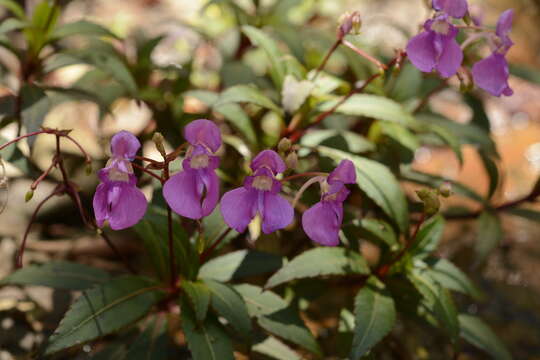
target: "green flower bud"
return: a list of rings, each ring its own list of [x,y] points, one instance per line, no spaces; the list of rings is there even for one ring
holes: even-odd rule
[[[92,165],[91,163],[87,163],[85,170],[85,174],[88,176],[92,174],[93,170]]]
[[[155,144],[156,147],[160,154],[164,157],[166,157],[166,152],[164,146],[164,140],[165,140],[162,134],[158,132],[157,132],[153,134],[152,140]]]
[[[440,206],[440,202],[438,194],[438,189],[437,191],[430,189],[423,189],[416,191],[416,193],[424,205],[424,213],[429,217],[434,215],[439,212]]]
[[[25,195],[25,202],[28,202],[33,198],[34,192],[33,190],[29,190]]]
[[[287,138],[283,138],[279,141],[278,146],[278,151],[284,153],[290,150],[292,145],[292,142]]]
[[[294,152],[290,152],[285,159],[285,163],[289,169],[296,169],[296,168],[298,164],[298,157],[296,153]]]
[[[450,182],[446,181],[440,186],[438,190],[440,195],[446,198],[452,195],[452,185]]]

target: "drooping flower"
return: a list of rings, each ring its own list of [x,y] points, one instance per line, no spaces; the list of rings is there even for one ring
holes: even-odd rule
[[[224,221],[232,228],[239,232],[243,232],[251,221],[259,214],[262,219],[262,231],[267,234],[286,227],[293,221],[294,211],[290,203],[285,199],[279,195],[281,188],[281,183],[274,177],[278,174],[286,171],[286,165],[276,152],[269,150],[264,150],[257,155],[252,161],[250,166],[254,174],[245,178],[243,186],[225,193],[222,198],[220,208]]]
[[[513,14],[513,10],[509,9],[502,13],[497,24],[492,54],[486,58],[474,64],[472,68],[472,73],[475,84],[479,87],[493,95],[498,97],[502,95],[511,96],[513,92],[508,83],[509,73],[509,68],[508,63],[505,57],[509,49],[513,46],[513,42],[508,36],[512,26]]]
[[[441,11],[452,17],[457,18],[463,18],[467,12],[468,8],[467,0],[433,0],[432,5],[435,10]]]
[[[343,219],[343,203],[348,196],[350,192],[344,185],[356,183],[356,174],[354,164],[349,160],[342,160],[338,166],[334,169],[323,183],[321,183],[322,191],[321,200],[305,212],[302,217],[302,225],[304,230],[310,239],[322,245],[329,246],[335,246],[339,244],[339,239],[338,235]]]
[[[200,119],[192,122],[185,127],[184,136],[190,145],[183,163],[183,171],[174,175],[164,184],[163,193],[165,199],[172,210],[182,216],[193,219],[200,219],[210,214],[217,204],[219,196],[219,180],[214,170],[219,166],[219,158],[213,154],[221,147],[221,136],[218,128],[211,120]]]
[[[131,163],[141,145],[137,138],[132,134],[126,131],[121,131],[113,136],[111,140],[111,151],[112,155],[106,167],[98,172],[101,183],[97,187],[93,200],[93,206],[97,224],[101,228],[106,220],[113,230],[121,230],[135,225],[145,214],[147,207],[147,201],[144,195],[136,186],[137,179],[133,173],[133,169]]]
[[[445,78],[453,76],[457,71],[461,64],[463,59],[463,53],[456,39],[459,30],[449,22],[447,15],[441,15],[433,19],[427,20],[424,25],[424,31],[412,38],[407,45],[407,54],[413,65],[423,72],[429,72],[436,70],[441,76]]]

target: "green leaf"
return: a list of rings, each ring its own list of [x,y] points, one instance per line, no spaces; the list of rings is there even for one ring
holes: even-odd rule
[[[288,303],[278,295],[268,290],[264,290],[260,287],[249,284],[241,284],[234,287],[237,292],[242,296],[246,304],[249,315],[253,317],[264,315],[268,315],[288,307]]]
[[[210,288],[204,283],[199,281],[195,282],[189,281],[182,281],[182,287],[189,299],[191,305],[195,311],[196,318],[198,322],[203,322],[206,317],[210,301],[211,295]]]
[[[278,339],[272,336],[268,336],[256,344],[252,346],[252,351],[268,356],[274,359],[281,360],[301,360],[301,357],[288,346],[282,342]]]
[[[284,81],[281,95],[282,99],[282,104],[285,111],[290,114],[294,114],[304,103],[309,96],[314,87],[313,83],[307,80],[303,80],[299,81],[292,75],[287,75]]]
[[[472,120],[471,118],[471,123],[474,124],[489,133],[491,130],[490,122],[488,117],[485,111],[484,104],[480,98],[469,93],[464,96],[465,101],[472,111],[473,115]]]
[[[159,301],[164,294],[155,283],[147,279],[135,276],[125,276],[114,279],[109,282],[91,289],[82,293],[65,315],[55,332],[49,339],[45,354],[50,354],[106,335],[116,331],[136,321],[148,313],[151,307]]]
[[[0,25],[0,35],[8,33],[12,31],[21,29],[28,25],[25,21],[22,21],[15,18],[6,18]]]
[[[221,316],[225,318],[236,331],[245,339],[251,339],[251,333],[252,329],[250,320],[246,305],[243,299],[234,289],[227,285],[211,280],[204,280],[211,292],[211,300],[212,306]]]
[[[356,116],[363,116],[385,121],[394,122],[404,125],[412,125],[416,123],[415,117],[400,104],[388,98],[380,96],[364,94],[356,94],[351,96],[348,100],[337,108],[335,112]],[[317,111],[323,112],[331,109],[341,100],[339,99],[328,101],[323,103],[317,107]]]
[[[229,88],[222,92],[214,106],[218,108],[224,104],[233,103],[243,103],[243,102],[255,104],[281,114],[282,110],[270,99],[265,95],[256,87],[253,85],[236,85]]]
[[[10,11],[21,20],[25,20],[26,18],[25,12],[23,7],[22,7],[14,0],[0,0],[0,6],[4,7]]]
[[[46,0],[45,0],[39,3],[35,6],[30,25],[23,30],[26,37],[31,54],[31,56],[37,56],[46,43],[52,30],[56,25],[60,12],[60,7]]]
[[[436,250],[439,242],[442,237],[445,225],[445,221],[443,217],[438,215],[428,220],[420,229],[415,239],[412,238],[413,244],[408,252],[413,256],[423,258],[427,256]]]
[[[240,250],[213,259],[204,264],[201,268],[199,274],[199,278],[210,279],[225,282],[235,279],[258,275],[274,271],[280,268],[283,262],[283,258],[276,255],[256,251]]]
[[[393,139],[405,147],[409,149],[414,152],[421,146],[417,136],[405,127],[400,124],[388,122],[379,122],[383,134]]]
[[[270,74],[275,85],[279,88],[281,88],[286,74],[286,66],[283,60],[283,54],[279,49],[276,43],[272,38],[262,31],[254,27],[246,25],[242,27],[242,31],[250,40],[253,44],[262,48],[269,60],[270,64]]]
[[[130,346],[125,358],[127,360],[160,360],[170,358],[169,350],[170,344],[169,337],[167,333],[167,322],[164,317],[162,321],[159,317],[149,325],[133,342]],[[110,357],[106,360],[118,359],[115,357]]]
[[[214,111],[223,115],[236,129],[240,131],[251,144],[256,144],[257,140],[256,134],[252,124],[251,120],[244,110],[238,104],[232,103],[228,103],[220,105],[214,107]]]
[[[498,171],[497,165],[493,159],[483,151],[479,152],[483,165],[488,175],[489,181],[488,199],[492,198],[499,185],[500,178],[499,173],[499,169]]]
[[[407,202],[404,194],[396,178],[387,167],[375,161],[362,157],[349,154],[338,150],[320,146],[317,151],[322,155],[330,157],[337,163],[344,159],[349,159],[355,164],[357,176],[357,183],[361,190],[379,206],[398,226],[402,233],[408,230],[409,215]]]
[[[83,290],[105,282],[109,280],[109,276],[105,271],[84,265],[62,261],[56,261],[38,265],[29,265],[14,272],[0,281],[0,285],[30,285],[45,286],[58,289],[79,290]]]
[[[441,259],[431,258],[426,261],[430,268],[428,272],[433,279],[445,288],[472,296],[475,300],[480,300],[483,298],[483,294],[467,276],[467,275],[451,262],[445,259]]]
[[[436,135],[447,145],[452,149],[462,167],[464,161],[463,156],[461,149],[461,143],[456,135],[448,129],[441,126],[435,125],[429,125],[429,129]]]
[[[483,350],[492,356],[495,360],[510,360],[513,358],[502,342],[492,330],[479,318],[468,314],[460,314],[459,316],[460,334],[463,339],[475,346]]]
[[[397,236],[394,230],[391,225],[381,220],[372,218],[363,218],[360,222],[361,229],[365,232],[379,240],[388,245],[391,250],[397,250],[400,246]]]
[[[265,286],[267,288],[274,287],[292,280],[332,275],[337,276],[355,274],[369,274],[369,268],[364,258],[359,254],[348,249],[337,247],[319,247],[304,252],[285,265],[269,279]]]
[[[477,255],[476,259],[477,263],[482,263],[492,251],[494,249],[499,245],[503,238],[503,229],[499,217],[495,213],[488,211],[484,211],[478,219],[477,228],[477,237],[475,247],[475,251]]]
[[[409,276],[409,278],[415,287],[423,297],[423,305],[430,310],[432,314],[439,321],[439,327],[445,331],[452,339],[453,342],[456,342],[459,334],[458,314],[450,293],[438,283],[433,280],[426,271],[422,271],[415,269]]]
[[[394,326],[396,315],[394,301],[382,282],[374,277],[370,277],[367,282],[360,290],[355,298],[355,325],[353,341],[350,356],[353,360],[359,359],[366,354],[369,350],[386,336],[391,331]]]
[[[13,144],[0,151],[0,156],[3,160],[8,162],[23,172],[27,175],[33,177],[37,177],[43,172],[35,166],[27,158],[17,146],[17,144]],[[0,136],[0,144],[5,144],[8,140]]]
[[[51,106],[50,100],[44,90],[34,85],[30,85],[24,84],[20,92],[21,100],[21,107],[22,111],[21,113],[22,121],[28,132],[32,132],[40,130],[41,127],[46,116],[50,110]],[[28,138],[28,143],[31,149],[36,139],[35,136]]]
[[[360,153],[373,151],[376,145],[363,136],[350,131],[339,130],[335,129],[322,129],[320,130],[313,130],[305,134],[301,139],[301,145],[308,147],[315,147],[319,145],[335,148],[344,141],[350,153]],[[301,155],[302,150],[301,148],[300,153]]]
[[[182,327],[190,350],[194,360],[234,360],[232,344],[230,339],[224,328],[214,316],[209,314],[203,324],[197,323],[195,315],[184,299],[181,306],[182,312]]]
[[[403,102],[412,98],[417,97],[420,92],[421,85],[423,80],[422,73],[411,64],[406,63],[402,68],[390,92],[390,96],[399,102]]]
[[[106,28],[98,24],[84,20],[74,22],[62,25],[54,29],[51,35],[52,40],[56,40],[71,36],[77,35],[88,36],[105,36],[119,39],[116,35]]]
[[[504,211],[509,214],[523,218],[529,220],[537,222],[540,222],[540,211],[532,210],[534,209],[520,208],[514,208]]]

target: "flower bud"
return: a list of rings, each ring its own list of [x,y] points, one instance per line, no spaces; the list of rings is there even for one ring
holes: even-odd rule
[[[160,154],[164,157],[166,157],[166,152],[164,146],[164,138],[162,134],[158,132],[155,132],[152,138],[153,143],[154,142],[156,147]]]
[[[284,153],[290,150],[291,149],[292,143],[288,138],[283,138],[279,141],[278,146],[278,151]]]
[[[298,157],[296,153],[294,152],[290,152],[285,159],[285,163],[289,169],[296,169],[296,168],[298,164]]]
[[[440,186],[438,190],[440,195],[446,198],[452,195],[452,185],[450,182],[446,181]]]
[[[360,33],[361,25],[362,25],[360,13],[357,11],[351,12],[353,13],[348,12],[344,13],[339,20],[338,35],[339,38],[342,38],[350,33],[350,34],[354,35],[358,35]]]
[[[25,195],[25,202],[28,202],[33,198],[34,192],[33,190],[29,190]]]
[[[87,163],[85,170],[85,173],[87,176],[92,174],[93,170],[92,165],[91,163]]]
[[[424,205],[424,213],[429,217],[435,215],[439,211],[440,207],[440,201],[437,192],[431,189],[423,189],[416,191],[416,193]]]

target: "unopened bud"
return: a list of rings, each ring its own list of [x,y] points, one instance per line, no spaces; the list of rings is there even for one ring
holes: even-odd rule
[[[428,217],[435,215],[439,211],[440,207],[440,201],[437,192],[433,190],[429,189],[424,189],[416,191],[416,193],[424,205],[424,212]]]
[[[87,176],[92,174],[93,170],[92,165],[91,163],[87,163],[85,170],[85,173]]]
[[[29,190],[25,195],[25,202],[28,202],[33,198],[34,192],[33,190]]]
[[[347,12],[342,15],[339,20],[338,35],[339,38],[342,38],[348,34],[359,35],[362,23],[360,14],[357,10],[353,12]]]
[[[284,153],[290,150],[291,149],[292,143],[288,138],[283,138],[279,141],[278,146],[278,151]]]
[[[440,195],[446,198],[452,195],[452,185],[450,182],[446,181],[440,186],[438,190]]]
[[[290,152],[285,159],[285,163],[289,169],[296,169],[296,168],[298,164],[298,157],[296,153],[294,152]]]
[[[157,132],[153,134],[152,140],[155,144],[156,147],[160,154],[164,157],[166,157],[166,152],[164,146],[164,140],[165,140],[162,134],[158,132]]]

